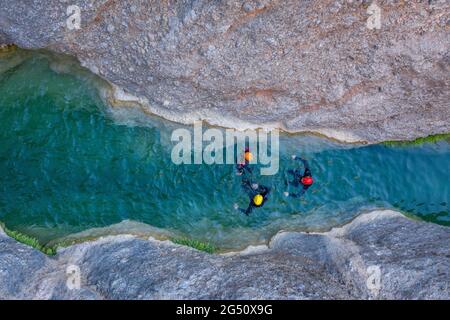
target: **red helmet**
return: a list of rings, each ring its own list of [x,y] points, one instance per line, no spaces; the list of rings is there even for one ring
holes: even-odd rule
[[[311,176],[306,176],[301,178],[301,182],[304,186],[305,185],[309,186],[313,184],[313,180]]]

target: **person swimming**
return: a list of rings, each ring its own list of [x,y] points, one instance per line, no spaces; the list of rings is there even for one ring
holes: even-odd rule
[[[252,170],[249,165],[250,162],[253,158],[253,156],[248,147],[246,147],[245,150],[243,159],[236,165],[236,174],[239,175],[243,175],[246,171],[251,174],[252,174]]]
[[[242,186],[248,195],[250,200],[248,207],[245,209],[239,208],[237,204],[235,204],[235,209],[239,209],[243,213],[247,215],[251,213],[254,208],[262,207],[265,203],[267,201],[268,195],[270,192],[270,188],[262,185],[259,185],[255,183],[251,183],[249,179],[243,178],[242,182]]]
[[[297,160],[302,162],[304,167],[304,173],[297,169],[292,170],[288,170],[288,173],[293,175],[293,180],[289,181],[285,178],[285,184],[287,188],[290,184],[294,187],[299,187],[301,184],[302,188],[299,193],[290,193],[287,191],[283,192],[285,196],[290,196],[296,198],[303,196],[304,194],[313,183],[314,182],[312,176],[310,168],[308,162],[304,159],[293,154],[292,159]]]

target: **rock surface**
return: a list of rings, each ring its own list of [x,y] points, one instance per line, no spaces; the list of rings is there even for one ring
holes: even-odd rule
[[[384,140],[408,139],[450,131],[450,34],[449,30],[450,4],[447,0],[419,1],[377,1],[381,11],[381,29],[371,29],[367,27],[369,1],[329,0],[280,0],[218,1],[198,0],[178,1],[140,0],[128,1],[106,0],[43,1],[33,0],[0,0],[0,43],[14,43],[23,48],[44,48],[75,56],[89,69],[141,100],[146,110],[178,122],[190,123],[198,119],[204,119],[213,124],[237,128],[279,127],[289,131],[303,131],[318,132],[341,140],[377,142]],[[69,5],[78,5],[80,9],[80,30],[68,28],[76,23]]]
[[[8,237],[0,230],[0,299],[250,299],[368,299],[372,298],[389,299],[450,299],[450,228],[438,225],[410,220],[399,213],[391,211],[375,211],[360,216],[347,225],[322,234],[310,234],[295,232],[281,232],[272,239],[268,247],[250,248],[242,252],[219,255],[211,255],[165,241],[147,240],[125,235],[105,237],[95,241],[79,244],[60,250],[55,257],[48,257]],[[68,290],[66,271],[71,264],[80,268],[81,289]],[[378,286],[376,270],[380,270]]]

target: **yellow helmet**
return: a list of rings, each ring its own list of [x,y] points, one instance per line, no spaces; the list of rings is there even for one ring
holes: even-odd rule
[[[253,157],[252,153],[251,153],[248,151],[246,151],[244,155],[246,161],[250,162],[251,161]]]
[[[253,201],[256,206],[260,206],[263,202],[263,196],[259,194],[258,194],[254,196]]]

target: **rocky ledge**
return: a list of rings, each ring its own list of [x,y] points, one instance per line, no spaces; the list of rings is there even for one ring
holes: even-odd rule
[[[55,257],[49,257],[8,237],[0,229],[0,299],[265,299],[450,299],[450,228],[412,220],[397,212],[385,210],[363,214],[348,224],[325,233],[311,234],[296,232],[279,232],[267,246],[254,247],[240,252],[219,255],[206,253],[165,241],[138,238],[130,235],[111,236],[61,249]],[[74,287],[73,276],[66,273],[73,270],[80,278],[80,288]]]
[[[433,134],[450,132],[450,50],[449,31],[450,3],[445,0],[421,1],[376,1],[377,9],[369,6],[372,1],[324,0],[276,0],[220,1],[198,0],[181,1],[139,0],[127,1],[105,0],[44,1],[38,0],[0,0],[0,43],[14,43],[23,48],[36,49],[44,48],[77,57],[83,65],[138,100],[145,110],[178,122],[190,123],[198,119],[204,119],[213,124],[237,128],[277,127],[293,132],[307,131],[320,133],[342,140],[376,142],[384,140],[406,140]],[[380,26],[368,28],[368,19],[376,19],[375,14],[380,18]]]

